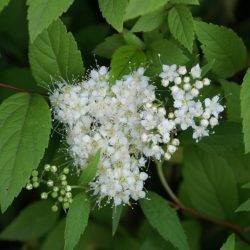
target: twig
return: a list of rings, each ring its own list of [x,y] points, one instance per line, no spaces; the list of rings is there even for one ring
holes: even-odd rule
[[[189,213],[190,214],[195,217],[223,227],[229,229],[234,232],[245,242],[249,244],[250,244],[250,240],[243,236],[242,233],[247,232],[249,228],[243,228],[240,226],[226,221],[213,218],[204,214],[202,214],[193,209],[186,206],[182,203],[174,193],[168,184],[163,173],[162,166],[163,165],[159,162],[156,163],[157,167],[157,170],[159,178],[165,190],[172,200],[171,204],[175,209],[179,209]]]

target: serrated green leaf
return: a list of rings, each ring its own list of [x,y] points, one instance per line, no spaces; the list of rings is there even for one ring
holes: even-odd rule
[[[62,250],[64,246],[64,242],[62,239],[64,234],[65,228],[65,219],[62,219],[51,231],[46,238],[41,247],[41,250]]]
[[[215,60],[216,59],[212,60],[203,66],[202,69],[201,77],[204,78],[212,69],[214,65],[215,61]]]
[[[169,0],[156,0],[158,1],[152,0],[130,0],[128,4],[126,9],[125,20],[131,19],[137,17],[141,15],[144,15],[157,10],[167,4]]]
[[[194,220],[184,220],[186,221],[182,221],[182,225],[187,236],[188,242],[191,250],[200,250],[200,243],[202,232],[201,233],[201,228],[200,223]]]
[[[80,185],[85,185],[87,184],[95,178],[98,167],[99,161],[100,163],[101,154],[101,150],[98,150],[95,155],[90,156],[89,160],[87,164],[86,168],[83,169],[78,181]]]
[[[0,13],[4,8],[5,7],[6,7],[10,1],[11,0],[1,0],[0,5]]]
[[[29,31],[31,43],[32,42],[33,42],[40,33],[44,30],[48,28],[51,23],[60,17],[63,13],[67,11],[70,6],[74,1],[75,0],[59,0],[61,1],[53,0],[46,1],[42,0],[27,0],[28,10]]]
[[[148,32],[153,30],[160,26],[163,21],[164,17],[164,9],[160,8],[159,10],[152,12],[148,14],[144,15],[139,18],[135,24],[132,29],[132,32]]]
[[[235,250],[235,235],[233,234],[231,234],[228,238],[227,240],[220,249],[221,250]]]
[[[250,199],[248,199],[248,200],[241,204],[236,210],[236,212],[249,211],[250,211]]]
[[[170,242],[176,247],[181,250],[185,250],[189,249],[186,236],[177,216],[176,212],[170,208],[166,200],[165,200],[160,196],[155,193],[150,192],[147,199],[140,200],[140,204],[144,214],[153,228],[155,228],[162,237],[166,240]]]
[[[112,235],[114,236],[117,230],[120,220],[122,214],[123,206],[121,205],[117,206],[116,205],[113,209],[112,216]]]
[[[234,214],[234,212],[238,205],[238,196],[236,179],[232,170],[228,165],[224,158],[217,154],[217,151],[215,150],[209,152],[194,146],[195,147],[188,147],[184,149],[184,163],[185,167],[183,173],[186,186],[191,203],[196,210],[200,212],[216,218],[225,219],[230,219]]]
[[[189,9],[184,5],[176,5],[176,6],[172,8],[169,12],[168,19],[169,27],[170,31],[174,37],[176,39],[185,47],[191,52],[192,52],[194,37],[194,27],[193,18],[191,13]]]
[[[73,202],[70,206],[66,219],[66,224],[64,238],[65,236],[65,243],[64,250],[73,250],[74,248],[77,244],[87,225],[90,211],[90,204],[85,194],[79,193],[73,198]]]
[[[58,213],[52,212],[51,209],[51,203],[47,201],[39,201],[33,203],[22,210],[18,216],[1,232],[0,237],[1,240],[24,241],[32,240],[39,237],[43,236],[55,223],[58,217]]]
[[[133,45],[139,48],[143,49],[145,46],[142,40],[137,36],[131,32],[126,30],[123,32],[123,36],[125,41],[128,45]]]
[[[213,72],[219,76],[225,78],[230,77],[245,67],[246,63],[247,55],[245,46],[241,38],[238,37],[232,30],[225,27],[220,26],[199,21],[195,21],[195,29],[198,39],[201,43],[203,52],[208,62],[209,62],[215,59],[215,62],[213,68]]]
[[[243,80],[243,84],[242,84],[240,97],[241,101],[241,116],[243,120],[242,124],[243,126],[244,139],[245,147],[245,151],[246,153],[250,152],[250,70],[248,70]]]
[[[170,0],[171,3],[176,4],[186,4],[195,5],[199,5],[199,0]]]
[[[77,45],[71,33],[67,33],[66,29],[62,22],[59,20],[52,23],[47,30],[44,30],[37,38],[34,43],[30,45],[29,58],[32,71],[35,78],[38,83],[43,86],[47,86],[53,82],[64,79],[69,82],[71,82],[82,76],[84,72],[84,69],[80,51],[78,50]]]
[[[128,1],[126,0],[122,0],[116,1],[118,0],[98,0],[100,9],[104,18],[106,19],[108,23],[114,27],[118,32],[121,32],[123,28],[123,21],[125,13],[126,5],[127,7]]]
[[[164,64],[176,64],[183,65],[187,63],[188,62],[188,58],[184,55],[182,50],[179,48],[173,43],[167,40],[163,39],[158,41],[153,42],[146,52],[150,65],[150,70],[153,74],[157,74],[161,72],[163,63]]]
[[[116,50],[120,47],[126,44],[124,39],[122,35],[120,34],[115,34],[113,35],[108,37],[101,43],[97,45],[94,52],[99,56],[104,57],[110,59],[115,51]]]
[[[48,144],[51,126],[51,121],[50,110],[45,100],[40,95],[32,95],[25,93],[19,93],[8,98],[0,105],[0,162],[0,202],[2,211],[5,211],[27,182],[33,169],[37,168],[40,161]]]
[[[226,108],[227,113],[229,122],[230,121],[237,122],[241,122],[240,112],[240,86],[233,82],[230,82],[225,80],[221,80],[220,82],[224,91],[226,100],[227,101]]]
[[[126,74],[130,73],[132,70],[137,68],[141,66],[145,63],[146,59],[145,55],[140,48],[137,47],[132,45],[125,45],[127,46],[123,46],[116,50],[112,57],[110,74],[113,78],[114,79],[119,79],[125,75]]]

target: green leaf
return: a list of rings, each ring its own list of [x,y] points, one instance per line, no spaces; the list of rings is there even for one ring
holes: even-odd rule
[[[0,105],[0,162],[0,202],[2,211],[5,211],[27,182],[33,169],[37,168],[40,161],[48,144],[51,126],[51,121],[50,110],[45,100],[40,95],[32,95],[25,93],[19,93],[8,98]]]
[[[99,44],[98,44],[96,48],[95,49],[95,53],[99,56],[104,57],[110,59],[115,51],[116,50],[120,47],[126,44],[124,39],[122,35],[120,34],[115,34],[111,36],[110,36],[104,39],[106,40]]]
[[[130,0],[128,4],[126,9],[125,20],[131,19],[137,17],[141,15],[144,15],[157,10],[164,6],[164,5],[168,3],[169,0],[156,0],[158,1],[152,0]]]
[[[188,242],[191,250],[200,250],[200,243],[202,232],[201,233],[201,228],[200,223],[194,220],[186,220],[182,222],[182,225],[187,236]]]
[[[199,0],[171,0],[171,3],[176,4],[186,4],[195,5],[199,5]]]
[[[242,186],[242,187],[248,189],[250,189],[250,182],[247,183]]]
[[[29,31],[31,43],[32,42],[33,42],[40,33],[44,30],[48,28],[51,23],[60,17],[63,13],[67,11],[70,6],[74,1],[75,0],[59,0],[61,1],[53,0],[46,1],[42,0],[27,0],[28,10]]]
[[[65,219],[62,219],[51,231],[46,238],[42,245],[41,250],[62,250],[64,246],[64,240],[62,240],[64,234],[65,228]]]
[[[240,112],[240,86],[233,82],[230,82],[225,80],[221,80],[220,82],[224,91],[226,100],[227,101],[226,108],[227,113],[229,122],[230,121],[237,122],[241,122]]]
[[[235,250],[235,235],[233,234],[231,234],[228,238],[227,240],[220,249],[221,250]]]
[[[5,7],[6,7],[10,1],[11,0],[1,0],[0,5],[0,13],[4,8]]]
[[[55,223],[58,217],[58,213],[52,212],[51,209],[51,203],[47,201],[39,201],[34,203],[23,209],[17,217],[1,232],[0,237],[1,240],[24,241],[32,240],[39,237],[43,236]]]
[[[189,197],[192,204],[195,209],[200,212],[216,218],[225,219],[230,219],[234,214],[234,212],[238,205],[238,198],[237,185],[233,171],[228,165],[225,159],[217,154],[216,150],[208,152],[194,146],[195,147],[190,147],[184,148],[184,163],[185,167],[183,173],[186,186]]]
[[[144,53],[143,53],[141,49],[133,45],[125,45],[127,46],[123,46],[116,50],[112,57],[111,64],[111,68],[110,72],[111,76],[115,79],[119,79],[125,75],[131,72],[131,70],[135,69],[141,66],[145,63],[146,59],[146,57]]]
[[[193,48],[194,34],[194,27],[193,18],[191,13],[189,9],[184,5],[176,5],[176,6],[172,8],[169,12],[168,19],[169,27],[170,31],[174,37],[176,39],[185,47],[186,47],[191,53]]]
[[[246,153],[250,152],[250,70],[248,70],[243,80],[243,84],[242,84],[240,97],[241,101],[241,116],[243,120],[242,124],[243,126],[244,139],[245,147],[245,151]]]
[[[215,73],[219,76],[225,78],[230,77],[242,69],[246,66],[246,61],[247,55],[245,46],[241,38],[238,37],[232,30],[225,27],[220,26],[199,21],[195,21],[195,30],[199,40],[201,43],[203,52],[208,62],[215,60],[213,71]]]
[[[161,9],[155,11],[148,14],[144,15],[139,18],[135,24],[132,29],[132,32],[146,32],[151,31],[155,29],[159,26],[160,26],[163,21],[164,17],[164,9],[161,8]]]
[[[215,60],[216,59],[212,60],[202,67],[202,71],[201,76],[203,78],[210,72],[214,65],[215,61]]]
[[[165,64],[176,64],[183,65],[187,63],[188,62],[188,58],[184,55],[182,50],[179,48],[173,43],[167,40],[163,39],[162,40],[156,41],[152,43],[147,52],[147,56],[150,63],[150,69],[152,73],[153,74],[157,74],[161,72],[162,70],[162,65]]]
[[[83,169],[81,174],[79,178],[79,184],[83,185],[87,184],[95,178],[99,162],[100,162],[101,154],[101,150],[98,150],[94,155],[90,156],[87,166]]]
[[[128,45],[133,45],[139,48],[143,49],[145,46],[142,40],[137,36],[131,32],[126,30],[123,33],[124,40],[125,40]]]
[[[118,0],[98,0],[100,9],[104,18],[106,19],[108,23],[114,27],[118,32],[121,32],[123,28],[123,21],[125,13],[126,5],[127,7],[128,1],[126,0],[122,0],[116,1]]]
[[[241,204],[236,210],[236,212],[249,211],[250,211],[250,199],[248,199],[248,200]]]
[[[168,202],[160,196],[155,193],[150,192],[147,199],[140,200],[140,204],[143,211],[148,220],[152,227],[156,229],[161,236],[166,240],[171,242],[174,246],[181,250],[185,250],[189,249],[186,236],[182,227],[179,221],[179,219],[175,211],[169,207]]]
[[[122,214],[123,206],[121,205],[117,206],[116,205],[113,209],[112,218],[112,235],[114,236],[117,230],[120,220]]]
[[[66,219],[65,238],[65,245],[64,250],[71,250],[75,247],[84,231],[87,225],[90,211],[90,206],[89,202],[87,198],[84,194],[80,193],[73,198],[73,202],[70,206]]]
[[[84,69],[80,51],[77,49],[77,45],[71,33],[67,33],[66,29],[62,22],[59,20],[52,23],[47,30],[44,30],[30,46],[29,57],[31,68],[34,76],[37,82],[42,86],[46,86],[53,82],[63,79],[70,82],[78,78],[83,75]]]

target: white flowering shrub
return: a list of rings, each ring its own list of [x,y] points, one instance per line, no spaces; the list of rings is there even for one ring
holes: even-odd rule
[[[249,249],[250,173],[250,75],[248,65],[249,34],[244,32],[249,16],[243,17],[244,27],[234,14],[248,8],[239,0],[233,3],[212,1],[204,0],[102,0],[94,1],[69,0],[51,1],[33,0],[1,0],[0,5],[0,206],[2,213],[0,220],[0,249],[62,250],[91,249],[150,249],[154,250]],[[235,30],[203,21],[214,16]],[[236,33],[243,35],[242,40]]]

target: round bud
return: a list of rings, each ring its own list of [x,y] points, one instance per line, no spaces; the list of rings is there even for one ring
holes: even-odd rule
[[[35,182],[39,181],[38,180],[38,178],[39,177],[36,176],[32,177],[32,181]]]
[[[65,202],[63,205],[64,210],[65,209],[68,209],[70,205],[68,202]]]
[[[61,182],[62,186],[66,186],[68,184],[66,180],[65,180]]]
[[[64,174],[68,174],[69,172],[69,168],[64,168],[63,171]]]
[[[62,174],[64,175],[60,175],[60,180],[62,181],[66,180],[66,175]]]
[[[164,157],[166,160],[170,160],[171,158],[171,153],[170,155],[167,151],[164,155]]]
[[[69,203],[72,203],[73,201],[72,197],[71,199],[70,197],[68,200]]]
[[[191,92],[192,96],[196,97],[197,96],[199,95],[199,90],[195,88],[192,88]]]
[[[214,118],[216,117],[211,117],[209,121],[209,122],[212,128],[213,127],[215,126],[218,125],[218,119]]]
[[[190,81],[190,77],[184,77],[183,81],[185,82],[183,83],[189,83]]]
[[[210,112],[206,111],[202,114],[202,117],[205,119],[209,119],[211,115]]]
[[[41,199],[47,199],[48,198],[48,194],[44,192],[42,193],[41,194]]]
[[[204,78],[203,81],[204,86],[209,86],[211,81],[207,78]]]
[[[177,77],[174,79],[174,83],[177,85],[181,84],[182,80],[182,78],[181,77]]]
[[[39,182],[34,182],[33,185],[34,188],[38,188],[39,186]]]
[[[61,196],[59,196],[58,199],[59,202],[63,202],[63,197]]]
[[[72,197],[72,193],[71,192],[67,192],[65,196],[68,198],[71,198]]]
[[[56,173],[57,172],[57,168],[54,164],[52,167],[51,165],[51,172]]]
[[[53,205],[51,208],[53,212],[57,212],[58,210],[58,206],[57,205]]]
[[[56,192],[60,191],[59,190],[59,189],[56,185],[54,188],[53,186],[53,191]]]
[[[168,115],[169,120],[170,119],[173,119],[175,116],[173,112],[170,112]]]
[[[181,75],[185,75],[187,72],[187,70],[185,66],[180,66],[178,70],[178,73]]]
[[[183,85],[183,89],[186,91],[189,91],[191,88],[191,84],[190,83],[186,83]]]
[[[169,80],[165,79],[162,79],[162,85],[163,87],[167,87],[169,84]]]
[[[32,190],[33,186],[31,183],[28,183],[26,186],[27,191],[28,190]]]
[[[48,180],[47,182],[47,186],[50,187],[52,187],[54,183],[52,180]]]
[[[173,145],[169,145],[167,148],[168,152],[171,154],[173,154],[176,150],[177,148]]]
[[[180,142],[179,139],[175,138],[174,138],[171,143],[173,144],[171,145],[178,146],[179,146]]]
[[[67,185],[65,188],[66,191],[68,192],[72,190],[71,186]]]
[[[65,190],[63,188],[60,192],[60,194],[65,195]]]
[[[32,176],[35,177],[39,176],[38,175],[38,171],[37,170],[33,170],[32,172]]]
[[[45,164],[44,168],[46,172],[47,171],[50,171],[51,167],[49,164]]]
[[[203,82],[198,80],[198,81],[195,82],[195,87],[198,89],[202,89],[203,87]]]
[[[52,192],[51,195],[52,198],[57,198],[58,194],[57,192]]]

